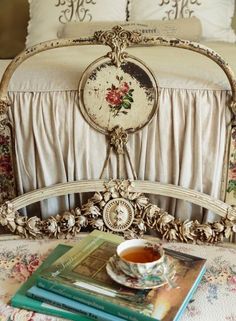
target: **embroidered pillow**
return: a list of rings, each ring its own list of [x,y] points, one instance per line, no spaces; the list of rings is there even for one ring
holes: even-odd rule
[[[202,32],[203,40],[210,41],[223,41],[232,42],[236,41],[236,36],[231,26],[232,19],[234,12],[234,7],[235,3],[234,0],[144,0],[130,0],[129,9],[129,20],[167,20],[181,18],[188,18],[194,16],[200,19],[202,26]]]
[[[29,0],[30,6],[30,18],[28,26],[28,35],[26,41],[26,46],[28,47],[47,40],[56,39],[58,31],[62,25],[68,22],[73,22],[78,21],[78,22],[101,21],[125,21],[127,13],[127,0],[112,1],[110,0],[88,0],[84,1],[78,0]]]

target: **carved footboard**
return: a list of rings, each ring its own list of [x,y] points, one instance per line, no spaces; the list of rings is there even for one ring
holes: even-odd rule
[[[230,238],[236,230],[236,210],[229,205],[221,201],[202,193],[169,184],[163,184],[155,182],[142,181],[116,180],[107,181],[99,180],[90,180],[76,182],[59,184],[30,192],[16,198],[14,200],[5,202],[0,208],[0,221],[1,225],[5,226],[12,232],[26,238],[41,238],[46,237],[53,238],[66,238],[77,235],[78,233],[97,229],[103,231],[122,234],[126,238],[133,238],[142,237],[149,231],[155,232],[158,236],[170,241],[178,241],[190,243],[218,243]],[[45,220],[41,220],[36,216],[28,218],[22,215],[17,211],[21,208],[47,198],[73,193],[83,193],[92,191],[96,193],[80,208],[78,207],[69,212],[65,212],[54,217],[50,217]],[[217,214],[221,217],[219,221],[203,224],[196,220],[192,221],[187,220],[183,222],[175,218],[167,212],[151,202],[146,194],[163,195],[188,201],[206,208]]]

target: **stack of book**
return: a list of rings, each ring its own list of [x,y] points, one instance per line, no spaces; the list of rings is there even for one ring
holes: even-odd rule
[[[136,321],[140,320],[145,321],[157,320],[170,321],[179,319],[197,287],[205,271],[206,260],[201,258],[166,249],[165,253],[175,267],[175,271],[172,282],[173,286],[167,283],[160,286],[148,289],[144,287],[138,288],[127,287],[114,281],[108,274],[106,268],[107,262],[115,253],[117,245],[123,241],[122,237],[112,234],[98,231],[94,231],[72,247],[65,245],[58,245],[32,276],[24,283],[11,300],[11,304],[15,307],[22,308],[46,314],[58,316],[72,320],[88,321],[89,320],[114,321],[129,320]]]

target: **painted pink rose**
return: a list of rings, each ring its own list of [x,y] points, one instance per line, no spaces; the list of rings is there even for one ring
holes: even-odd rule
[[[112,88],[107,88],[107,92],[105,98],[109,105],[110,109],[110,110],[113,114],[113,117],[115,117],[121,114],[122,114],[126,115],[131,108],[131,104],[134,102],[133,97],[133,95],[134,89],[130,89],[130,88],[129,84],[125,81],[123,81],[123,77],[118,77],[117,75],[116,79],[119,81],[119,85],[116,87],[113,83],[111,87]]]
[[[106,100],[109,104],[117,106],[118,105],[120,105],[122,100],[121,101],[122,97],[122,96],[120,91],[116,89],[113,89],[108,92],[106,96]]]
[[[120,86],[119,89],[124,96],[126,93],[128,93],[128,92],[130,88],[127,82],[123,82]]]

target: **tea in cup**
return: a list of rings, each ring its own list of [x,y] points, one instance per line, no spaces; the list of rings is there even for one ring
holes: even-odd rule
[[[125,241],[118,245],[116,253],[119,259],[118,263],[121,270],[126,274],[130,276],[138,278],[147,276],[155,273],[155,275],[162,275],[164,270],[164,251],[161,245],[149,242],[143,239],[134,239]]]

